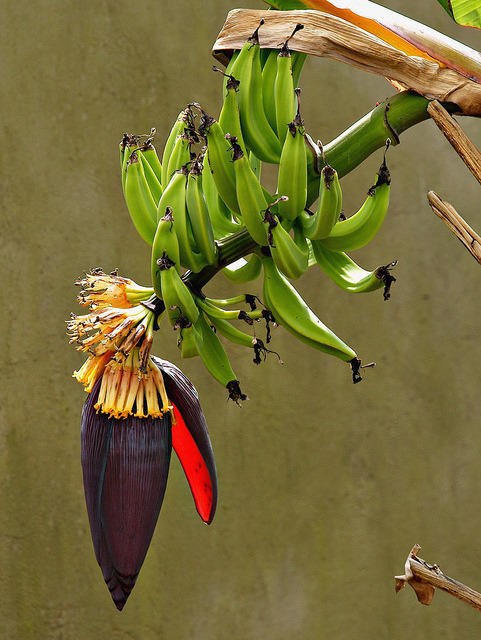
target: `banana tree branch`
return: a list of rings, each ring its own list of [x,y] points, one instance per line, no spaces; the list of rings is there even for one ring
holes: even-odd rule
[[[464,162],[477,180],[481,183],[481,153],[457,122],[436,99],[428,105],[428,113]]]
[[[402,589],[407,582],[415,591],[418,599],[422,604],[429,605],[431,602],[435,592],[435,588],[440,589],[450,594],[481,612],[481,594],[461,583],[445,575],[436,564],[430,565],[416,555],[422,547],[415,545],[409,554],[405,564],[405,575],[395,576],[396,586],[396,592]]]
[[[452,205],[440,198],[433,190],[428,192],[428,200],[435,214],[442,219],[478,262],[481,263],[481,238],[468,224],[459,214]]]

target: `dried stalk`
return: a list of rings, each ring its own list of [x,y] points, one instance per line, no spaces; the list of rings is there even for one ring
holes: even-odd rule
[[[443,200],[432,190],[428,192],[428,200],[435,214],[442,219],[478,262],[481,263],[481,238],[458,213],[451,204]]]
[[[288,44],[292,49],[317,56],[330,58],[347,63],[358,68],[387,77],[397,86],[412,89],[429,99],[435,99],[456,104],[458,112],[467,115],[481,116],[481,85],[452,69],[441,65],[435,61],[407,54],[359,27],[341,18],[315,10],[293,11],[271,11],[238,9],[231,11],[213,47],[213,55],[225,64],[234,49],[240,49],[259,24],[261,17],[266,20],[259,32],[260,46],[276,49],[293,30],[297,23],[304,23],[304,29],[298,32]]]
[[[416,593],[418,599],[422,604],[429,605],[431,602],[436,588],[440,589],[450,594],[481,612],[481,594],[461,583],[447,576],[441,571],[437,565],[430,565],[416,555],[422,547],[415,545],[408,556],[405,565],[405,575],[395,576],[396,586],[396,592],[402,589],[406,582],[411,585]]]
[[[437,100],[430,102],[428,109],[428,113],[464,162],[477,180],[481,183],[481,153],[456,121]]]

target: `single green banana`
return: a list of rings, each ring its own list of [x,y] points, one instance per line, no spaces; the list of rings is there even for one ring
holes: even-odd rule
[[[277,135],[276,103],[275,105],[275,85],[277,70],[277,58],[279,53],[277,49],[267,50],[262,48],[261,53],[268,52],[266,60],[262,70],[262,92],[264,111],[272,129]]]
[[[390,297],[390,290],[392,283],[397,280],[391,275],[390,271],[397,264],[396,260],[387,265],[379,267],[372,271],[367,271],[354,262],[348,255],[342,252],[328,250],[320,241],[313,241],[312,244],[314,255],[319,266],[336,284],[346,291],[356,293],[370,292],[384,287],[383,298],[387,301]]]
[[[156,177],[160,184],[162,184],[162,167],[156,150],[153,144],[153,138],[156,131],[153,127],[151,131],[151,136],[143,143],[141,149],[143,156],[147,161],[151,167]]]
[[[156,220],[157,208],[153,199],[145,177],[140,159],[136,151],[130,155],[126,169],[127,170],[124,191],[124,197],[132,220],[136,229],[143,239],[151,246],[155,235],[157,225]]]
[[[255,296],[251,296],[248,294],[240,294],[240,295],[229,298],[216,299],[207,297],[206,296],[205,301],[213,305],[220,307],[226,308],[235,305],[246,303],[249,301],[247,300],[255,302],[256,298]]]
[[[299,85],[299,80],[304,64],[307,59],[307,53],[302,53],[298,51],[291,51],[292,62],[292,66],[293,82],[295,88]]]
[[[202,175],[202,185],[206,202],[210,217],[214,234],[214,238],[218,240],[226,236],[241,230],[244,227],[233,219],[232,213],[221,198],[217,190],[210,167],[208,159],[208,153],[207,151],[203,161],[204,169]]]
[[[178,346],[181,350],[181,358],[192,358],[200,355],[203,341],[202,331],[198,329],[198,321],[197,324],[188,323],[187,326],[181,327],[178,342]]]
[[[201,134],[206,136],[207,144],[208,161],[216,187],[220,196],[228,208],[236,214],[240,213],[239,205],[237,201],[236,192],[235,171],[231,160],[232,156],[231,152],[232,150],[230,140],[225,140],[224,133],[218,121],[203,112],[201,124],[199,128]]]
[[[236,137],[237,141],[245,152],[245,145],[243,140],[238,103],[237,94],[240,82],[232,75],[226,75],[227,79],[223,104],[218,121],[224,134],[228,133],[232,136]],[[224,74],[218,67],[214,66],[213,69]]]
[[[271,254],[279,270],[286,276],[293,279],[297,279],[308,269],[309,259],[309,248],[300,224],[294,225],[294,239],[291,235],[290,232],[283,227],[268,208],[265,215],[265,221],[269,223],[268,234],[268,242]]]
[[[281,145],[266,116],[262,96],[262,74],[259,49],[258,28],[243,46],[230,72],[240,81],[238,96],[239,110],[243,136],[246,145],[261,161],[276,164],[280,161]],[[265,21],[261,20],[260,27]]]
[[[202,346],[200,356],[211,375],[221,383],[229,392],[229,397],[237,403],[241,400],[245,400],[248,398],[240,390],[239,383],[229,361],[228,357],[222,344],[216,334],[201,313],[198,324],[202,332]]]
[[[162,164],[161,183],[165,189],[165,187],[169,181],[171,176],[168,172],[169,161],[178,138],[178,137],[184,133],[185,128],[188,118],[188,108],[180,112],[173,125],[164,147],[162,159]]]
[[[295,87],[293,83],[291,54],[286,40],[277,57],[277,70],[274,88],[274,97],[277,135],[281,144],[283,145],[287,134],[288,128],[294,119],[296,114],[296,96],[294,92]]]
[[[164,216],[160,218],[152,246],[151,261],[151,273],[154,290],[159,297],[162,297],[161,280],[159,266],[159,261],[166,254],[174,265],[176,270],[180,275],[180,259],[179,244],[174,225],[174,218],[172,213],[172,209],[169,205],[166,209]]]
[[[125,191],[125,181],[127,172],[128,164],[131,154],[139,148],[138,136],[130,136],[126,133],[124,133],[122,140],[119,145],[120,153],[121,175],[122,187]]]
[[[162,184],[168,184],[168,183],[175,172],[181,169],[184,165],[188,165],[191,159],[191,145],[189,136],[185,134],[181,134],[176,141],[168,162],[166,181]]]
[[[180,260],[180,264],[185,268],[197,273],[207,264],[203,256],[194,249],[195,243],[190,221],[187,214],[186,205],[186,194],[187,168],[174,173],[159,202],[158,213],[160,217],[165,211],[166,207],[171,207],[173,212],[175,232],[179,242]]]
[[[223,90],[225,95],[225,93],[228,80],[228,76],[232,73],[232,69],[239,54],[239,50],[234,50],[225,70],[225,74],[223,82]]]
[[[369,189],[367,199],[357,213],[345,220],[337,222],[328,236],[320,241],[327,248],[335,251],[348,252],[365,246],[376,234],[380,228],[388,210],[390,191],[390,174],[384,161],[379,170],[376,183]]]
[[[262,162],[254,155],[252,151],[249,151],[248,155],[251,168],[260,183],[261,178]]]
[[[329,354],[334,355],[347,362],[352,362],[352,366],[358,365],[357,354],[329,329],[321,321],[308,306],[297,291],[283,275],[278,270],[272,258],[266,256],[263,260],[264,275],[263,292],[265,306],[272,312],[277,323],[281,325],[297,338],[312,347]]]
[[[255,242],[262,246],[267,245],[267,231],[262,212],[266,210],[268,205],[264,193],[264,191],[255,174],[250,166],[248,158],[234,139],[231,139],[233,151],[233,163],[235,172],[236,190],[236,195],[243,223],[251,236]]]
[[[182,318],[195,324],[199,316],[199,311],[192,293],[181,278],[174,267],[174,263],[166,253],[158,261],[158,268],[160,272],[161,295],[165,305],[167,314],[173,327],[181,326]],[[154,289],[156,284],[154,281]]]
[[[193,164],[187,180],[186,199],[188,216],[191,223],[195,242],[197,248],[208,264],[214,264],[217,262],[218,252],[217,246],[215,242],[213,229],[202,186],[202,165],[200,161],[193,162]]]
[[[306,238],[313,240],[325,238],[330,234],[333,228],[338,221],[342,210],[342,193],[337,173],[330,165],[325,165],[322,170],[320,183],[318,203],[315,213],[311,215],[304,211],[300,217]]]
[[[289,199],[280,201],[278,205],[279,216],[294,220],[303,212],[306,206],[307,194],[307,161],[303,122],[298,109],[296,116],[288,126],[288,132],[283,147],[279,165],[277,193],[285,196]],[[299,94],[300,90],[296,88],[296,93]]]
[[[209,316],[226,320],[242,320],[250,324],[255,320],[261,319],[263,316],[263,310],[255,310],[248,313],[242,310],[237,309],[233,310],[222,308],[213,304],[206,299],[197,298],[197,303],[198,307]]]
[[[240,284],[257,280],[261,272],[262,263],[260,259],[256,254],[252,254],[248,260],[241,258],[234,263],[222,269],[222,273],[232,282]]]
[[[143,169],[145,177],[151,193],[154,202],[158,205],[161,196],[163,191],[161,184],[158,179],[155,173],[150,164],[145,156],[145,151],[144,153],[141,148],[138,152],[141,159]]]

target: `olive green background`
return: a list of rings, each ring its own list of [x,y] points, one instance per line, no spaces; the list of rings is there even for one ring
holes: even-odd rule
[[[481,268],[427,206],[426,192],[431,187],[452,203],[479,231],[479,186],[431,121],[402,134],[402,144],[388,152],[393,177],[391,210],[378,237],[354,256],[367,269],[399,259],[392,299],[385,303],[380,292],[357,296],[344,293],[314,267],[298,283],[299,289],[325,322],[368,361],[378,362],[355,387],[343,362],[310,350],[277,328],[272,346],[282,355],[283,367],[273,357],[257,368],[247,350],[228,345],[234,367],[250,399],[241,409],[226,400],[226,394],[197,361],[180,362],[175,336],[164,325],[153,352],[180,364],[200,392],[215,452],[220,486],[219,505],[214,523],[206,528],[198,518],[180,465],[173,459],[166,496],[155,535],[136,586],[122,614],[114,608],[94,557],[83,498],[80,458],[79,423],[84,391],[70,376],[84,359],[68,344],[64,327],[70,311],[78,311],[74,281],[82,272],[98,265],[149,284],[149,250],[133,229],[121,193],[117,145],[123,132],[145,133],[155,125],[159,150],[175,117],[188,101],[196,100],[215,116],[221,105],[220,77],[211,71],[210,48],[232,4],[229,0],[191,1],[171,0],[25,1],[2,3],[0,27],[1,234],[0,543],[0,636],[6,640],[35,639],[299,640],[480,638],[481,614],[440,592],[429,608],[419,605],[410,589],[395,595],[393,582],[414,542],[423,545],[421,556],[472,587],[481,589],[481,442],[479,404],[481,381],[479,292]],[[385,80],[328,60],[311,60],[302,74],[303,112],[310,133],[327,142],[395,91]],[[387,0],[383,3],[480,48],[481,33],[456,27],[435,1]],[[348,214],[359,208],[383,156],[380,151],[343,182]],[[218,275],[208,290],[219,295],[241,290]],[[480,121],[464,120],[464,126],[480,146]],[[262,9],[260,0],[242,5]]]

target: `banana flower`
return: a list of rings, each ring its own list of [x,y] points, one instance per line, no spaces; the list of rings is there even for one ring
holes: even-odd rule
[[[146,302],[153,292],[115,274],[107,275],[96,269],[78,282],[83,288],[78,302],[91,307],[86,316],[72,316],[68,323],[71,339],[79,350],[90,352],[89,358],[74,375],[83,384],[89,394],[83,407],[81,435],[83,479],[87,509],[95,555],[116,607],[121,611],[134,585],[150,544],[165,494],[172,447],[178,456],[190,486],[197,511],[206,524],[212,523],[217,503],[217,482],[214,458],[206,423],[195,388],[179,368],[169,362],[150,355],[155,314]]]

